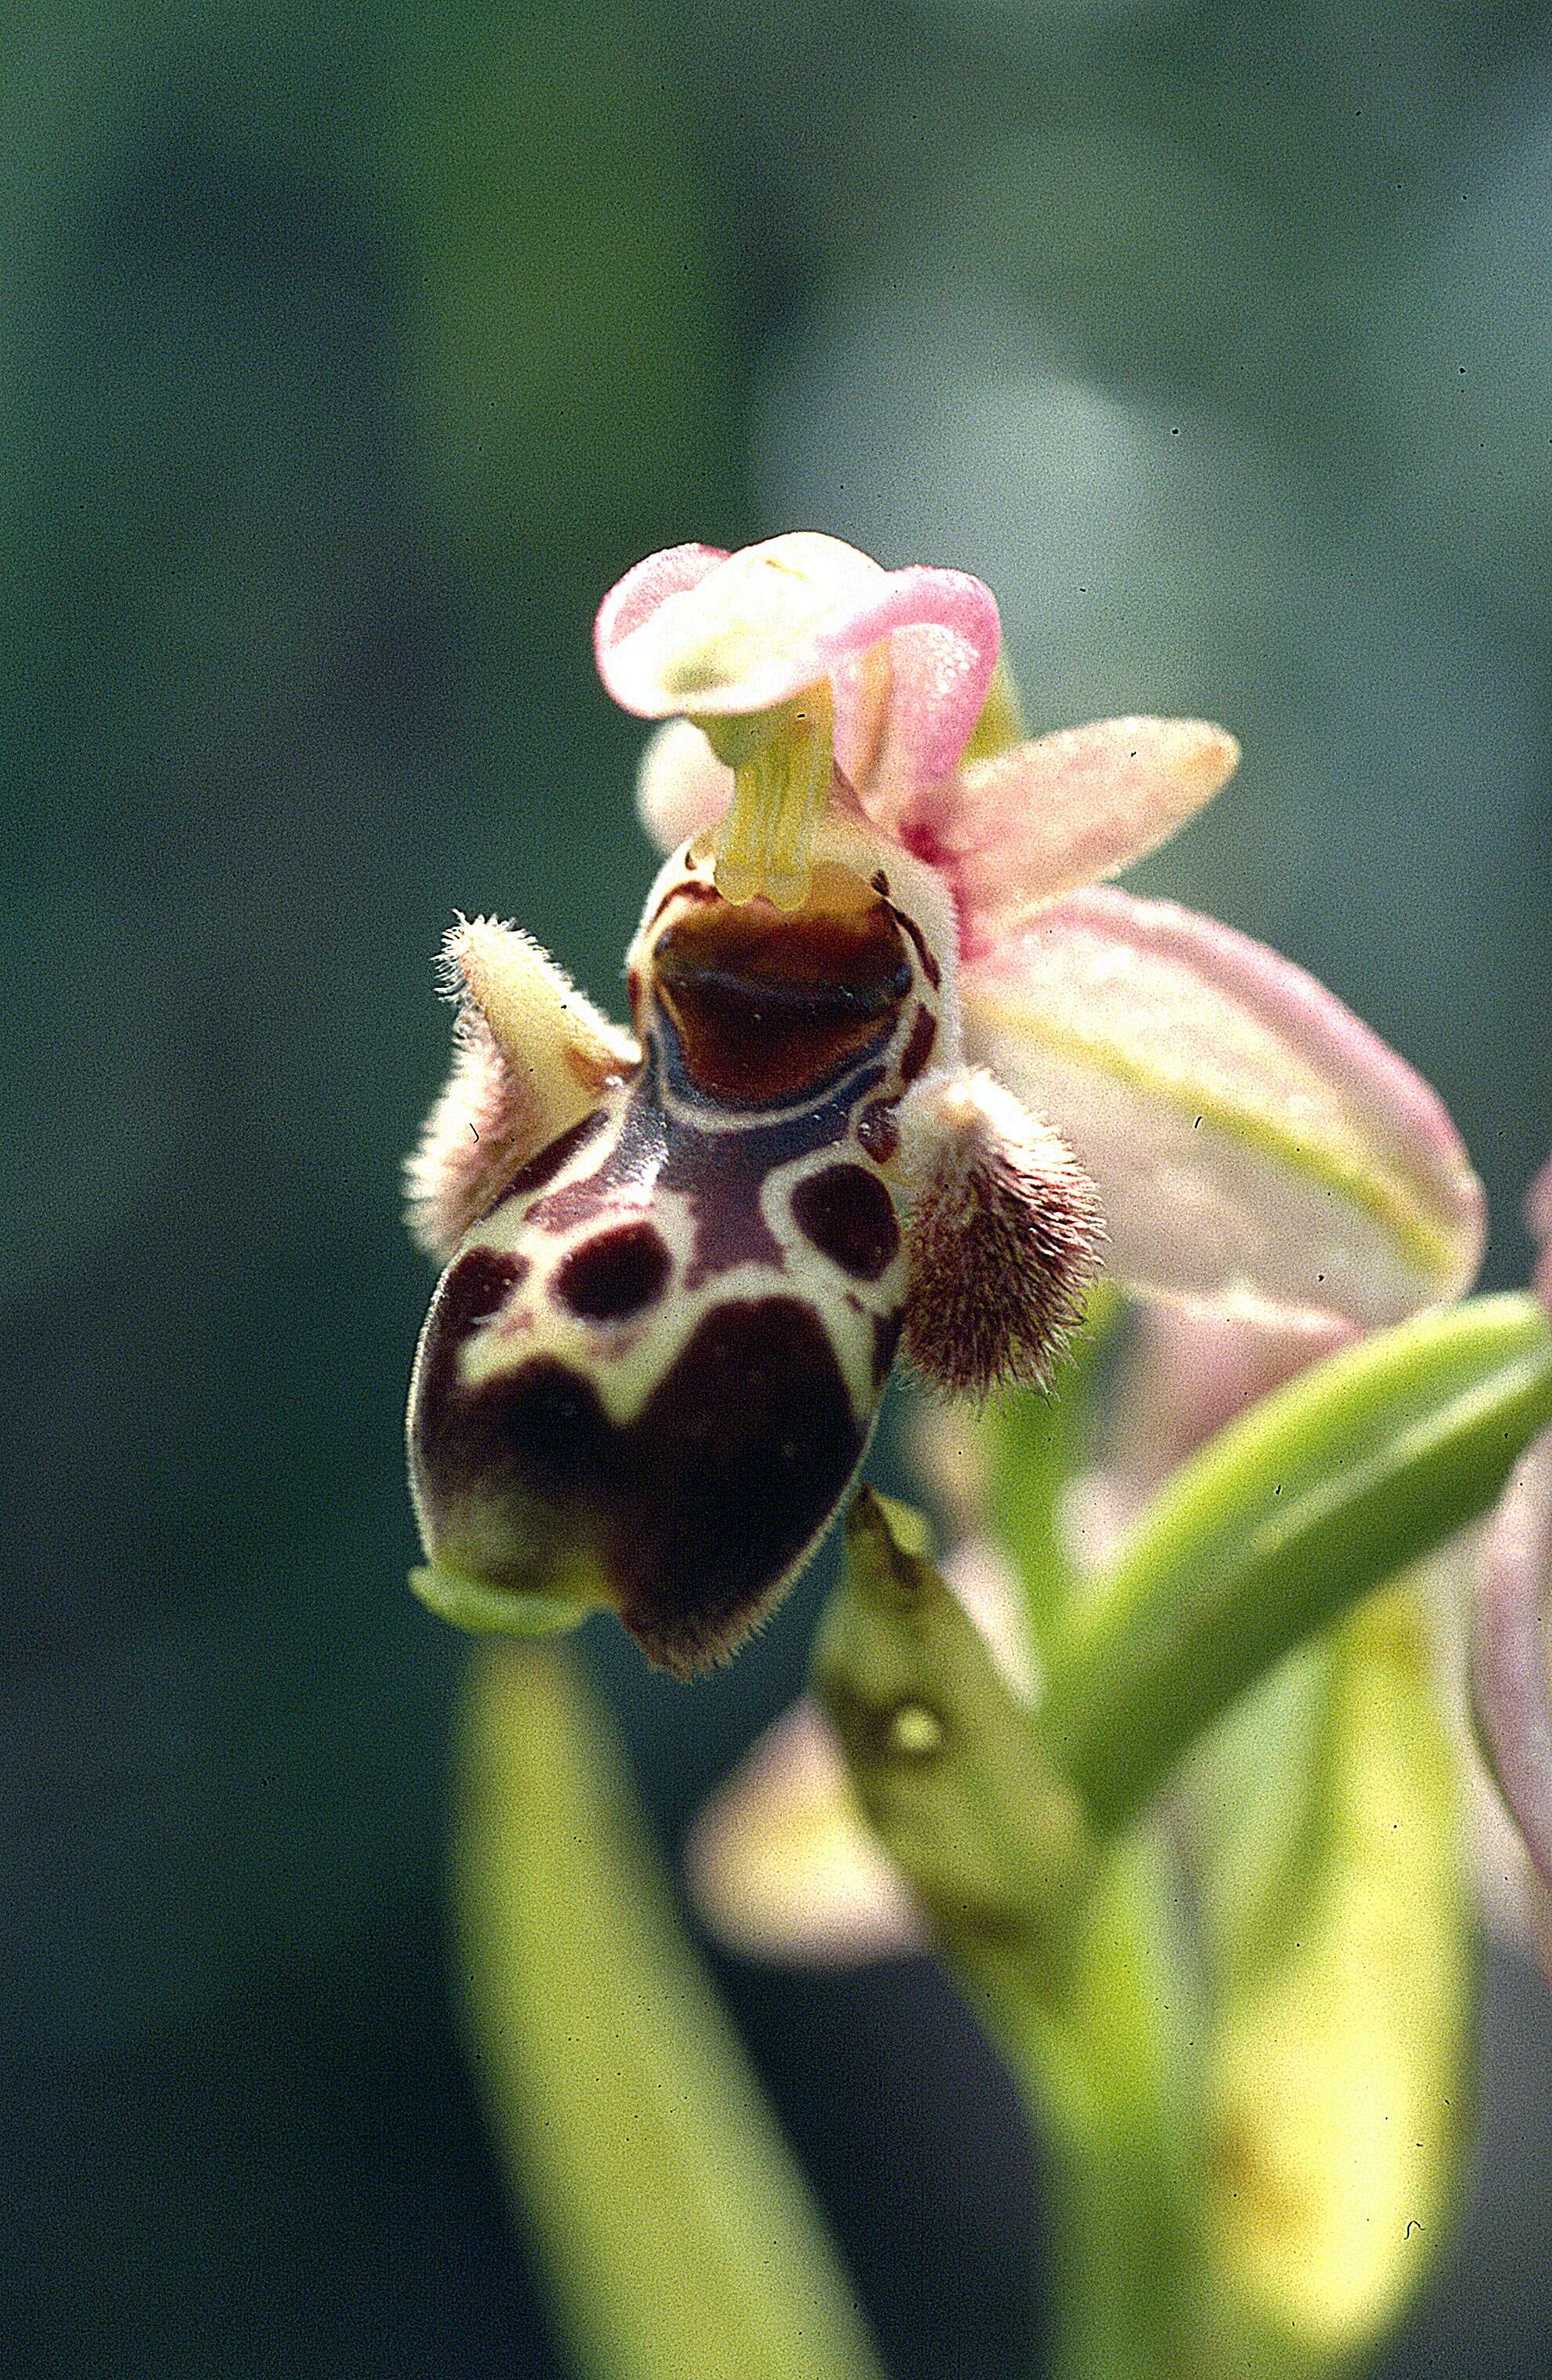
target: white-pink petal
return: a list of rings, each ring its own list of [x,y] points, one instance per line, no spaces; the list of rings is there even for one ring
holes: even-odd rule
[[[716,757],[702,732],[688,721],[672,720],[663,723],[648,741],[637,771],[637,807],[641,823],[656,848],[665,856],[724,815],[732,800],[734,772]]]
[[[793,532],[723,556],[703,547],[673,549],[639,565],[603,601],[595,635],[596,662],[606,688],[622,707],[641,716],[736,716],[775,708],[828,676],[823,639],[869,601],[886,577],[881,566],[843,541],[816,533]]]
[[[964,571],[917,566],[889,572],[842,540],[798,531],[723,556],[704,546],[676,547],[637,566],[603,601],[594,638],[603,684],[623,707],[644,717],[732,718],[775,709],[824,680],[832,689],[834,753],[838,768],[879,822],[891,828],[905,803],[954,771],[982,709],[1000,647],[997,606],[988,588]]]
[[[1095,722],[1046,735],[964,768],[952,787],[924,806],[918,820],[954,881],[968,941],[973,948],[1007,934],[1049,901],[1117,872],[1163,842],[1217,794],[1237,767],[1240,747],[1224,729],[1202,721],[1134,717]]]
[[[832,672],[888,639],[889,690],[881,722],[869,717],[860,734],[846,716],[845,681],[837,676],[836,759],[876,823],[892,826],[903,798],[952,774],[981,712],[999,655],[1001,633],[996,601],[988,588],[969,574],[946,568],[913,566],[891,573],[872,599],[851,613],[820,638],[820,650]]]
[[[595,661],[605,686],[610,686],[610,658],[615,648],[645,624],[669,597],[692,588],[727,557],[725,550],[692,541],[657,552],[633,566],[606,594],[598,609],[594,628]]]
[[[1424,1080],[1311,976],[1231,929],[1175,906],[1098,887],[1046,909],[1014,940],[972,954],[962,978],[968,1048],[1057,1127],[1099,1187],[1115,1276],[1140,1292],[1181,1298],[1222,1313],[1379,1325],[1466,1289],[1479,1266],[1485,1227],[1482,1191],[1446,1110]]]
[[[1552,1893],[1552,1641],[1547,1633],[1552,1609],[1552,1433],[1534,1444],[1516,1470],[1489,1528],[1473,1615],[1472,1690],[1479,1730],[1494,1775],[1530,1858],[1544,1917]]]

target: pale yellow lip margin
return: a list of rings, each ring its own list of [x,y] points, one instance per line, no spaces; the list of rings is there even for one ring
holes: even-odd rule
[[[1044,1045],[1167,1104],[1180,1114],[1203,1118],[1230,1137],[1279,1160],[1291,1160],[1299,1172],[1349,1197],[1385,1229],[1406,1258],[1427,1281],[1448,1282],[1458,1260],[1452,1239],[1401,1181],[1366,1169],[1359,1159],[1328,1144],[1282,1137],[1267,1120],[1231,1105],[1205,1088],[1190,1092],[1109,1046],[1077,1033],[1032,1025],[1014,1001],[978,990],[964,993],[966,1008],[1016,1044],[1020,1040]]]

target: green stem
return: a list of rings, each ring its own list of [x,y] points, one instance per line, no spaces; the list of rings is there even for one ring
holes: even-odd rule
[[[1027,2105],[1032,2128],[1050,2158],[1052,2371],[1062,2380],[1185,2380],[1207,2374],[1205,2265],[1199,2229],[1201,2153],[1190,2113],[1189,1993],[1167,1920],[1162,1864],[1149,1842],[1137,1840],[1116,1852],[1094,1898],[1085,1948],[1057,2004],[1033,1998],[1018,2010],[1005,2003],[992,2020]]]
[[[1070,1483],[1091,1461],[1097,1379],[1123,1316],[1122,1300],[1110,1285],[1102,1281],[1091,1286],[1084,1327],[1074,1337],[1050,1391],[1027,1390],[1008,1398],[990,1418],[987,1492],[993,1535],[1009,1554],[1023,1583],[1026,1615],[1033,1643],[1044,1654],[1081,1583],[1068,1536],[1064,1498]]]

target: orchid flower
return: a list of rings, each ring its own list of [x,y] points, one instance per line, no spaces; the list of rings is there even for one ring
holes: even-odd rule
[[[885,568],[832,538],[799,533],[729,554],[697,544],[669,549],[631,570],[600,607],[595,647],[605,686],[630,711],[662,722],[640,779],[643,816],[669,850],[627,959],[633,1033],[610,1026],[523,935],[484,919],[459,927],[445,953],[460,1011],[455,1070],[408,1170],[412,1228],[447,1266],[423,1335],[410,1402],[411,1475],[428,1560],[419,1591],[466,1625],[541,1629],[612,1604],[654,1660],[685,1673],[727,1655],[797,1575],[857,1472],[898,1344],[928,1384],[967,1396],[1048,1378],[1100,1258],[1136,1293],[1310,1330],[1388,1322],[1466,1286],[1481,1255],[1482,1194],[1448,1116],[1427,1086],[1310,977],[1223,925],[1097,883],[1158,844],[1221,788],[1239,759],[1233,738],[1207,723],[1134,718],[1023,740],[990,591],[962,571]]]

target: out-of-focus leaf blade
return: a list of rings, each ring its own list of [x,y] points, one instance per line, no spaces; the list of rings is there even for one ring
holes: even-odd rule
[[[474,2056],[496,2135],[535,2236],[581,2369],[609,2380],[876,2380],[879,2373],[852,2292],[704,1974],[673,1920],[659,1863],[640,1824],[616,1748],[575,1659],[556,1649],[502,1650],[475,1663],[461,1730],[454,1877],[460,1972]]]
[[[1176,1475],[1072,1618],[1052,1651],[1040,1719],[1049,1745],[1100,1825],[1121,1825],[1136,1810],[1186,1745],[1281,1658],[1358,1599],[1490,1507],[1522,1449],[1552,1418],[1552,1330],[1538,1301],[1524,1295],[1477,1299],[1380,1333],[1314,1367],[1219,1435]]]
[[[1400,1588],[1370,1602],[1296,1673],[1231,1721],[1231,1756],[1218,1767],[1204,1900],[1217,2005],[1205,2075],[1209,2243],[1237,2329],[1264,2347],[1268,2370],[1327,2372],[1380,2341],[1448,2244],[1466,2130],[1472,1973],[1456,1764],[1433,1682],[1416,1594]]]
[[[494,561],[531,556],[575,572],[579,552],[594,556],[600,573],[663,540],[663,523],[705,516],[727,450],[728,315],[703,186],[684,165],[692,109],[672,52],[647,20],[599,0],[559,7],[516,8],[481,5],[404,12],[387,80],[381,170],[406,235],[413,397],[421,434],[420,459],[470,552]]]
[[[988,1478],[993,1534],[1012,1558],[1022,1578],[1031,1629],[1037,1644],[1044,1645],[1073,1584],[1073,1563],[1063,1537],[1062,1499],[1070,1481],[1088,1459],[1091,1414],[1097,1375],[1123,1315],[1122,1299],[1110,1283],[1101,1281],[1089,1291],[1085,1318],[1048,1391],[1026,1388],[1008,1394],[988,1415]]]

